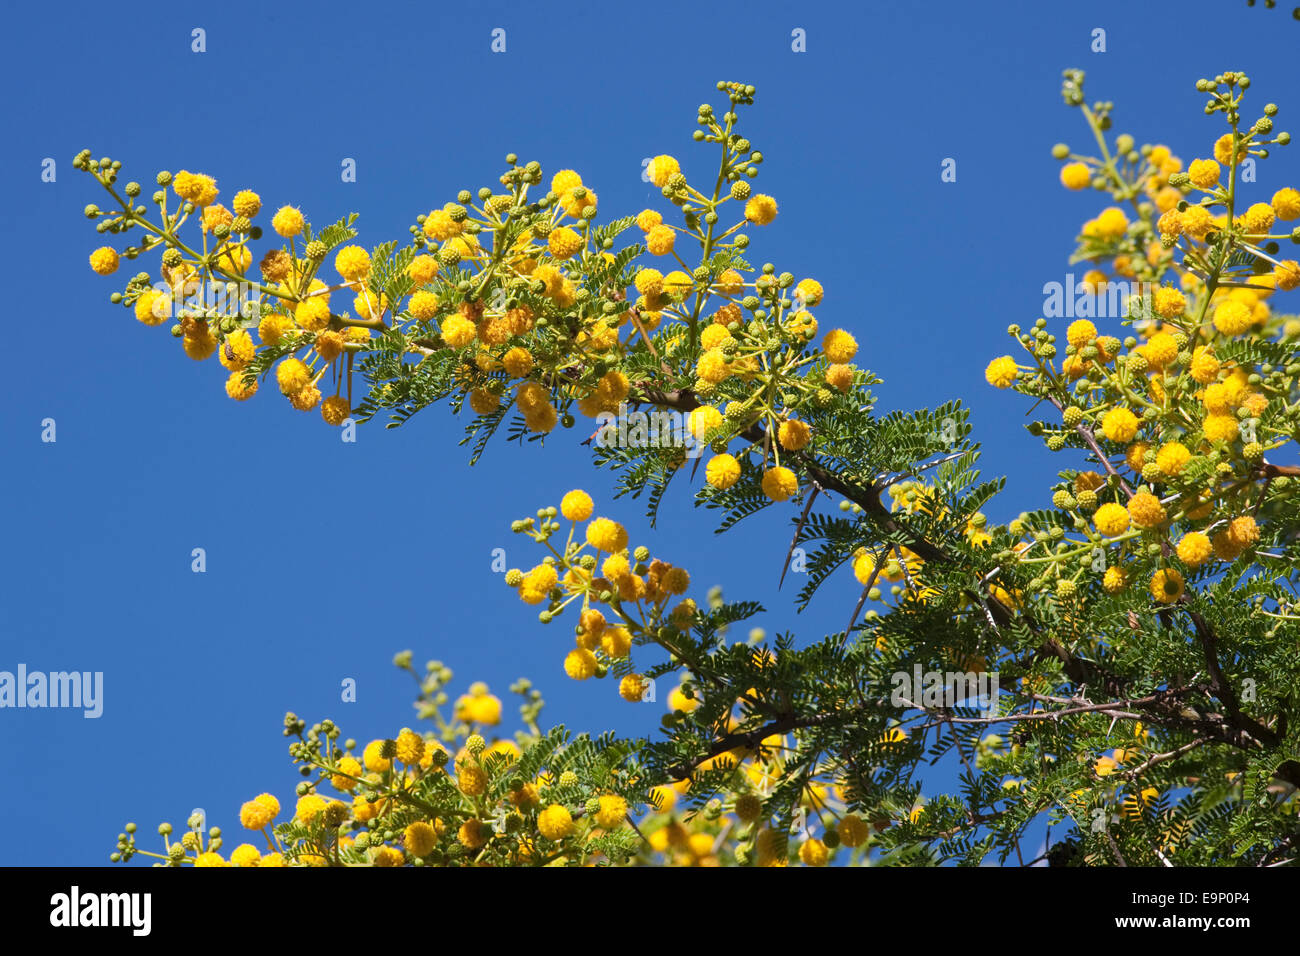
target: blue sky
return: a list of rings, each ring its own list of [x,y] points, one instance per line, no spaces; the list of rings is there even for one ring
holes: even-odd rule
[[[225,398],[220,367],[186,360],[164,326],[150,330],[106,301],[119,282],[92,275],[85,258],[101,242],[80,211],[102,193],[70,160],[82,147],[123,160],[124,178],[150,182],[158,168],[202,170],[217,177],[225,195],[255,187],[269,208],[295,203],[320,225],[357,210],[363,244],[404,238],[416,215],[497,177],[505,153],[580,172],[599,193],[604,217],[660,201],[640,176],[642,158],[669,151],[690,174],[715,168],[713,149],[691,143],[696,105],[720,101],[719,78],[756,84],[758,104],[742,113],[742,130],[767,157],[757,184],[782,204],[775,224],[752,232],[751,260],[820,279],[828,292],[818,320],[850,329],[861,343],[858,361],[883,377],[881,408],[919,408],[960,396],[971,404],[986,473],[1011,476],[991,515],[1000,521],[1044,502],[1057,462],[1020,428],[1027,404],[982,383],[987,358],[1008,351],[1005,326],[1040,316],[1044,282],[1063,281],[1078,224],[1098,211],[1097,196],[1063,191],[1049,149],[1057,141],[1086,146],[1087,128],[1058,96],[1062,68],[1087,69],[1089,98],[1116,102],[1116,129],[1193,159],[1222,131],[1202,114],[1195,78],[1235,67],[1252,75],[1256,104],[1280,102],[1279,126],[1289,128],[1299,27],[1285,10],[1248,9],[1244,3],[1096,4],[577,4],[321,4],[183,6],[175,4],[24,6],[9,13],[11,42],[2,63],[10,137],[0,168],[13,186],[0,246],[11,275],[9,366],[0,422],[6,453],[0,483],[9,512],[0,563],[0,669],[103,671],[104,716],[91,721],[72,711],[0,710],[0,754],[11,781],[0,800],[9,828],[1,863],[103,865],[125,820],[139,822],[147,844],[159,819],[181,824],[195,806],[229,828],[242,801],[267,788],[287,797],[296,781],[279,732],[284,711],[334,720],[363,741],[413,723],[410,680],[390,665],[396,650],[449,663],[459,689],[481,679],[505,699],[510,681],[527,675],[547,693],[547,719],[580,730],[652,733],[662,710],[618,701],[611,683],[571,683],[560,670],[568,629],[542,628],[490,570],[491,549],[505,546],[511,566],[532,564],[508,524],[580,485],[658,555],[689,567],[697,586],[764,601],[768,633],[792,627],[809,640],[842,627],[859,589],[846,569],[803,616],[792,613],[798,581],[775,593],[791,513],[778,507],[721,538],[679,488],[652,533],[637,502],[610,503],[611,476],[593,470],[576,428],[538,447],[496,444],[472,471],[458,441],[462,425],[437,406],[396,431],[364,426],[355,445],[267,390],[245,405]],[[1245,194],[1252,202],[1300,179],[1297,158],[1283,149]],[[340,703],[340,681],[357,680],[358,702]],[[191,573],[193,548],[206,549],[207,573]],[[506,29],[506,53],[491,53],[491,30]],[[957,182],[940,182],[941,161],[956,159]],[[57,443],[40,441],[44,418],[56,419]],[[1106,29],[1106,53],[1089,51],[1095,27]],[[207,53],[191,52],[193,28],[206,30]],[[343,159],[356,160],[357,182],[341,182]],[[793,29],[806,30],[806,53],[791,52]],[[43,158],[57,160],[55,182],[41,181]]]

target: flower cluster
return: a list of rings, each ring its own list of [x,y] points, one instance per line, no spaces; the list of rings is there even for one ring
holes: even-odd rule
[[[1127,133],[1108,141],[1109,104],[1083,105],[1080,73],[1066,76],[1066,100],[1081,107],[1097,139],[1101,156],[1078,155],[1062,144],[1055,148],[1066,188],[1107,193],[1116,203],[1083,224],[1076,256],[1093,263],[1063,346],[1041,318],[1029,332],[1012,325],[1010,333],[1028,356],[1024,363],[1007,354],[989,362],[985,378],[997,388],[1012,388],[1057,407],[1061,421],[1030,426],[1054,452],[1072,446],[1092,453],[1092,468],[1065,473],[1051,500],[1078,535],[1060,534],[1047,541],[1048,553],[1033,558],[1020,546],[1021,561],[1042,564],[1040,583],[1067,599],[1090,580],[1115,595],[1139,581],[1161,605],[1181,601],[1192,574],[1208,575],[1244,556],[1254,561],[1264,518],[1300,470],[1269,461],[1299,433],[1300,320],[1273,304],[1282,294],[1300,287],[1300,262],[1281,253],[1280,242],[1300,243],[1300,229],[1282,225],[1300,218],[1300,191],[1283,186],[1266,202],[1242,203],[1242,178],[1290,136],[1273,128],[1278,106],[1269,103],[1252,123],[1242,118],[1248,76],[1230,72],[1196,84],[1209,97],[1205,112],[1222,117],[1228,129],[1187,166],[1163,144],[1138,146]],[[1128,335],[1099,325],[1108,290],[1130,292],[1119,297]]]

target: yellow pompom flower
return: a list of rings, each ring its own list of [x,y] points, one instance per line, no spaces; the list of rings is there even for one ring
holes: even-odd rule
[[[472,818],[465,821],[458,830],[458,839],[460,843],[469,849],[478,849],[485,845],[491,837],[492,831],[489,825],[478,819]]]
[[[309,826],[326,808],[329,802],[324,798],[314,793],[310,793],[302,796],[297,800],[294,817],[298,821]]]
[[[701,701],[697,693],[695,697],[689,698],[685,696],[681,686],[677,686],[669,693],[667,704],[669,712],[679,711],[690,714],[700,705]]]
[[[663,274],[658,270],[651,268],[642,268],[636,274],[634,281],[634,286],[641,294],[651,298],[659,297],[663,290]]]
[[[166,320],[171,315],[171,297],[164,293],[156,290],[146,290],[138,296],[134,306],[134,316],[141,322],[150,326],[156,326]]]
[[[363,771],[361,764],[352,755],[345,755],[338,760],[336,766],[337,772],[330,776],[330,785],[341,792],[351,792],[360,784]]]
[[[580,681],[586,680],[594,676],[599,663],[592,651],[582,648],[575,648],[566,655],[563,665],[566,675],[572,679]]]
[[[1192,184],[1204,190],[1209,190],[1217,184],[1220,176],[1220,166],[1218,162],[1208,159],[1195,159],[1190,164],[1187,171],[1188,177]]]
[[[474,322],[460,315],[452,315],[443,320],[441,330],[444,341],[453,348],[463,348],[473,341],[477,333],[477,327]]]
[[[1191,455],[1190,451],[1179,442],[1170,442],[1161,446],[1157,454],[1156,462],[1157,466],[1164,475],[1175,476],[1181,473],[1190,459]]]
[[[231,853],[230,860],[231,864],[237,867],[246,868],[258,867],[261,862],[261,854],[255,846],[246,843],[238,846]]]
[[[821,840],[813,838],[802,843],[799,850],[800,860],[807,866],[821,867],[826,866],[829,859],[829,850]]]
[[[232,202],[232,207],[236,215],[251,219],[256,217],[261,207],[261,200],[259,195],[251,190],[241,190],[234,195]]]
[[[706,480],[712,486],[720,490],[724,490],[732,486],[739,478],[741,471],[740,464],[734,456],[725,453],[712,457],[706,467]]]
[[[462,225],[454,220],[445,209],[436,209],[427,214],[422,230],[427,238],[442,242],[459,235],[462,230]]]
[[[113,247],[105,246],[95,250],[90,254],[89,261],[92,270],[97,274],[103,276],[109,275],[116,271],[119,265],[120,258],[118,253]]]
[[[849,813],[840,820],[837,830],[841,843],[845,846],[852,848],[859,846],[865,841],[868,835],[868,824],[855,814]]]
[[[698,439],[703,439],[723,424],[723,415],[715,406],[703,405],[692,410],[687,417],[687,428],[691,435]]]
[[[636,703],[641,702],[644,694],[649,685],[645,678],[638,674],[628,674],[622,678],[619,684],[619,696],[626,701]]]
[[[807,446],[811,439],[811,427],[804,421],[793,419],[788,419],[780,424],[778,431],[778,439],[782,447],[789,450],[800,450]]]
[[[1133,439],[1139,426],[1139,420],[1133,412],[1123,407],[1116,407],[1107,412],[1102,419],[1102,431],[1106,438],[1117,443],[1125,443]]]
[[[1163,603],[1174,603],[1181,597],[1184,591],[1184,584],[1182,576],[1177,570],[1172,568],[1158,570],[1151,579],[1150,590],[1155,599]]]
[[[1098,508],[1093,517],[1095,527],[1099,533],[1108,537],[1115,537],[1127,531],[1131,520],[1129,511],[1121,505],[1109,501]]]
[[[1276,217],[1273,208],[1269,203],[1254,203],[1241,215],[1240,222],[1244,231],[1249,235],[1256,236],[1267,235],[1274,223]]]
[[[242,371],[252,360],[253,352],[257,352],[257,346],[253,345],[251,336],[242,329],[236,329],[227,336],[224,344],[217,353],[217,360],[232,372]]]
[[[994,359],[988,365],[985,372],[985,377],[987,382],[997,388],[1002,389],[1010,387],[1017,379],[1019,372],[1015,361],[1009,354]]]
[[[680,172],[680,165],[677,159],[669,155],[660,155],[653,158],[646,168],[646,174],[656,187],[664,188],[672,177]]]
[[[1256,544],[1260,537],[1260,531],[1254,518],[1250,516],[1242,516],[1232,519],[1229,523],[1226,533],[1232,544],[1240,550],[1244,550]]]
[[[1081,162],[1065,164],[1060,171],[1060,181],[1065,188],[1076,191],[1084,189],[1091,183],[1092,177],[1088,166]]]
[[[382,773],[391,769],[392,763],[390,758],[384,757],[382,753],[385,741],[381,739],[376,739],[368,743],[364,749],[362,759],[367,770],[377,773]]]
[[[1107,569],[1103,576],[1102,586],[1106,593],[1114,595],[1123,591],[1127,586],[1128,580],[1127,573],[1120,566],[1114,566]]]
[[[561,512],[566,519],[574,521],[584,521],[592,516],[594,504],[589,494],[577,488],[567,493],[561,501]]]
[[[225,388],[227,396],[237,401],[244,401],[256,394],[259,385],[256,380],[246,383],[243,377],[243,372],[235,371],[226,379]]]
[[[823,340],[822,349],[832,364],[844,364],[850,362],[857,352],[857,342],[851,334],[841,329],[833,329],[826,334]]]
[[[1066,334],[1068,343],[1077,349],[1081,349],[1095,340],[1097,333],[1096,325],[1087,319],[1078,319],[1068,326]]]
[[[428,855],[436,847],[438,840],[437,832],[432,824],[422,821],[416,821],[406,827],[403,836],[403,844],[406,849],[413,857],[420,858]]]
[[[654,227],[662,223],[663,219],[661,214],[657,211],[652,209],[645,209],[636,216],[636,225],[644,232],[648,232]]]
[[[268,793],[263,793],[252,800],[244,803],[240,810],[240,822],[243,827],[250,830],[261,830],[268,826],[280,812],[280,804],[274,796]]]
[[[1190,568],[1195,568],[1206,562],[1213,554],[1212,544],[1208,536],[1200,532],[1189,532],[1180,539],[1176,547],[1178,557]]]
[[[346,281],[354,281],[362,279],[368,275],[371,263],[369,255],[365,249],[356,245],[349,245],[340,249],[335,258],[335,269]]]
[[[197,857],[193,865],[200,868],[205,868],[209,867],[213,868],[228,867],[230,864],[217,853],[209,851],[201,854]]]
[[[629,654],[632,643],[632,638],[630,633],[626,628],[619,626],[606,629],[600,638],[600,646],[607,656],[611,658],[623,658]]]
[[[615,795],[603,795],[598,798],[599,808],[594,818],[598,826],[608,830],[621,826],[625,821],[628,809],[627,801],[622,797]]]
[[[612,553],[621,551],[627,546],[628,538],[626,529],[620,524],[608,518],[598,517],[590,522],[585,533],[587,543],[601,552]]]
[[[1273,274],[1277,289],[1283,291],[1290,291],[1300,286],[1300,261],[1294,260],[1283,260],[1275,267]]]
[[[290,357],[281,362],[277,368],[276,376],[278,385],[283,394],[291,395],[305,388],[311,384],[312,378],[311,372],[303,362],[296,358]]]
[[[745,208],[745,217],[749,222],[762,226],[770,224],[776,217],[778,210],[777,201],[772,197],[765,194],[755,194],[748,199]]]
[[[814,307],[820,304],[824,297],[824,291],[822,285],[814,279],[807,278],[800,281],[795,287],[795,299],[801,300],[803,307],[808,308]]]
[[[584,247],[585,241],[581,235],[573,229],[568,227],[562,227],[549,232],[547,243],[550,254],[556,259],[563,260],[570,258]]]
[[[1300,192],[1293,188],[1287,187],[1276,191],[1271,200],[1271,206],[1277,218],[1281,220],[1288,221],[1300,218]]]
[[[1150,338],[1143,349],[1143,354],[1146,359],[1150,368],[1154,371],[1162,371],[1174,363],[1178,354],[1177,342],[1170,333],[1162,331],[1157,333]]]
[[[1148,529],[1158,526],[1166,519],[1166,513],[1158,498],[1149,492],[1142,491],[1132,496],[1128,504],[1128,510],[1133,524],[1139,528]]]
[[[182,340],[182,346],[187,356],[194,360],[199,361],[205,360],[215,353],[217,348],[217,340],[208,327],[204,324],[197,333],[185,335]]]
[[[646,235],[646,241],[647,249],[651,255],[660,256],[670,255],[673,251],[675,243],[675,232],[669,225],[656,225]]]
[[[299,235],[303,230],[305,223],[304,217],[298,208],[287,205],[280,208],[274,215],[272,219],[272,228],[279,235],[287,238]]]
[[[1129,224],[1127,217],[1122,210],[1117,207],[1109,207],[1100,213],[1096,220],[1094,220],[1096,233],[1103,238],[1118,238],[1123,236]]]
[[[797,476],[790,470],[780,465],[766,470],[761,481],[762,490],[768,497],[775,501],[784,501],[798,493],[798,483]]]
[[[314,296],[308,298],[297,304],[294,310],[294,318],[296,323],[305,330],[314,332],[322,330],[329,326],[330,316],[330,308],[324,297]]]
[[[1208,414],[1202,422],[1202,431],[1207,439],[1213,441],[1235,441],[1239,433],[1239,427],[1236,418],[1230,414]]]
[[[571,813],[566,807],[558,804],[552,804],[538,814],[537,822],[539,833],[548,839],[557,842],[563,840],[574,831],[574,823]]]
[[[1220,364],[1216,357],[1204,346],[1200,346],[1195,349],[1189,370],[1193,379],[1200,384],[1209,384],[1216,381],[1220,370]]]

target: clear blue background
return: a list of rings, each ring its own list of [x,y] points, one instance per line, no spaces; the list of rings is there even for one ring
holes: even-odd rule
[[[1060,103],[1060,70],[1086,68],[1088,98],[1116,101],[1116,130],[1170,145],[1185,161],[1207,153],[1222,124],[1203,117],[1195,78],[1235,67],[1253,76],[1251,117],[1269,100],[1281,102],[1280,129],[1300,106],[1294,60],[1300,29],[1287,10],[1248,9],[1244,2],[1047,4],[485,4],[325,4],[45,4],[11,10],[3,72],[7,139],[0,165],[9,188],[0,259],[8,274],[1,486],[7,513],[0,562],[0,669],[104,671],[105,715],[88,721],[75,711],[0,710],[4,863],[104,865],[122,823],[135,819],[149,848],[158,820],[182,821],[197,805],[234,834],[239,803],[268,788],[287,800],[296,781],[279,734],[284,710],[336,720],[363,742],[413,722],[411,681],[389,663],[403,647],[454,667],[457,691],[484,679],[515,714],[506,685],[525,674],[547,692],[547,718],[578,729],[654,733],[662,707],[623,704],[610,683],[571,683],[560,669],[569,627],[543,628],[490,570],[490,550],[505,546],[511,567],[536,560],[507,526],[579,485],[659,555],[690,567],[698,587],[764,600],[768,633],[792,626],[809,639],[842,628],[859,590],[846,568],[801,617],[791,607],[798,580],[775,593],[792,512],[776,507],[722,539],[678,487],[655,533],[645,527],[640,503],[610,504],[610,475],[592,470],[578,430],[556,432],[544,448],[499,444],[471,471],[457,422],[436,406],[395,432],[364,426],[355,445],[267,388],[247,405],[226,399],[220,366],[189,361],[164,327],[149,329],[106,301],[132,264],[110,280],[91,274],[85,257],[101,242],[80,210],[105,197],[70,161],[82,147],[123,160],[122,182],[184,167],[216,175],[224,197],[255,187],[269,209],[296,203],[319,225],[356,210],[364,244],[405,237],[416,214],[496,179],[506,153],[582,171],[608,217],[662,202],[640,176],[642,158],[671,151],[690,174],[711,180],[717,156],[690,139],[699,102],[726,103],[713,87],[719,78],[755,83],[759,101],[742,115],[742,130],[767,157],[757,185],[782,203],[776,223],[753,234],[752,260],[820,279],[828,293],[818,317],[858,336],[861,362],[884,377],[882,407],[915,408],[961,395],[973,405],[987,473],[1013,472],[994,519],[1041,504],[1057,463],[1020,428],[1027,403],[983,384],[986,360],[1009,350],[1004,327],[1039,317],[1043,282],[1063,281],[1077,225],[1100,209],[1098,196],[1063,191],[1048,149],[1058,140],[1092,150],[1082,119]],[[1295,154],[1282,149],[1244,196],[1253,202],[1300,178]],[[1092,28],[1107,29],[1107,53],[1090,53]],[[359,701],[340,703],[340,682],[356,678]],[[492,28],[507,30],[507,53],[489,51]],[[957,159],[957,183],[939,181],[944,157]],[[194,547],[207,549],[207,573],[190,572]],[[207,53],[191,53],[192,28],[206,29]],[[45,417],[57,419],[57,444],[40,442]],[[357,182],[340,182],[343,158],[356,159]],[[807,53],[791,52],[792,29],[806,30]],[[57,181],[40,181],[43,158],[57,160]]]

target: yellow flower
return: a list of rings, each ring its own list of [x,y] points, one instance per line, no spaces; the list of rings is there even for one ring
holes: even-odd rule
[[[1011,356],[1007,355],[996,358],[989,363],[985,372],[985,377],[987,382],[997,388],[1004,389],[1013,384],[1018,376],[1018,369],[1015,361]]]
[[[852,360],[858,348],[856,341],[852,335],[843,329],[833,329],[827,333],[823,340],[822,349],[832,364],[845,364]]]
[[[277,234],[286,238],[296,236],[302,232],[305,224],[304,218],[300,210],[295,207],[286,205],[280,208],[274,215],[272,219],[272,227]]]
[[[661,188],[665,186],[672,177],[680,172],[680,164],[675,158],[669,155],[660,155],[653,158],[647,167],[646,172],[650,180],[656,186]]]
[[[1190,164],[1187,171],[1188,177],[1192,184],[1204,190],[1209,190],[1218,182],[1220,174],[1220,166],[1218,162],[1208,159],[1195,159]]]
[[[437,844],[438,838],[435,828],[429,823],[422,821],[416,821],[406,827],[403,836],[403,843],[407,851],[414,857],[420,858],[428,855]]]
[[[764,194],[755,194],[748,199],[745,208],[745,218],[752,223],[762,226],[770,224],[775,218],[779,209],[774,198]]]
[[[539,813],[537,820],[538,829],[542,836],[553,841],[560,841],[571,834],[574,829],[574,822],[570,811],[564,806],[557,804],[552,804]]]
[[[1100,506],[1094,515],[1094,524],[1098,532],[1108,537],[1115,537],[1123,533],[1128,529],[1130,522],[1130,512],[1120,504],[1108,502]]]
[[[791,450],[799,450],[807,446],[811,438],[811,427],[805,422],[794,419],[788,419],[780,424],[778,431],[778,439],[782,447]]]
[[[1162,445],[1157,454],[1156,463],[1161,472],[1168,476],[1176,476],[1182,472],[1191,456],[1189,450],[1179,442],[1171,442]]]
[[[1153,596],[1162,603],[1174,603],[1182,596],[1184,589],[1184,583],[1181,574],[1174,568],[1158,570],[1151,579],[1150,589]]]
[[[1124,234],[1128,226],[1128,220],[1123,211],[1117,207],[1108,207],[1095,219],[1095,227],[1098,235],[1108,238],[1118,238]]]
[[[1081,349],[1095,340],[1098,331],[1093,323],[1086,319],[1078,319],[1068,326],[1066,334],[1068,343],[1077,349]]]
[[[798,483],[797,476],[790,470],[782,466],[777,466],[767,469],[764,473],[761,484],[763,492],[774,501],[784,501],[798,493]]]
[[[1065,188],[1072,190],[1080,190],[1086,188],[1091,182],[1091,173],[1087,165],[1081,162],[1075,162],[1063,166],[1060,171],[1060,181]]]
[[[1129,409],[1122,407],[1116,407],[1107,412],[1102,420],[1102,430],[1105,437],[1114,442],[1123,443],[1130,441],[1136,434],[1139,423],[1138,419]]]
[[[612,553],[622,551],[627,545],[628,537],[626,529],[620,524],[608,518],[598,517],[590,522],[586,530],[586,542],[601,552]]]
[[[603,795],[598,798],[599,804],[599,809],[595,815],[595,821],[601,827],[607,830],[613,829],[624,824],[628,809],[628,805],[625,799],[616,795]]]
[[[336,254],[335,263],[335,268],[344,279],[350,281],[359,280],[367,276],[370,270],[370,257],[364,248],[356,245],[350,245],[343,248]]]
[[[1178,556],[1188,567],[1195,568],[1206,562],[1214,552],[1209,537],[1201,532],[1189,532],[1182,537],[1178,543],[1176,548]]]
[[[551,231],[548,237],[548,248],[552,256],[557,259],[562,260],[570,258],[583,248],[585,241],[579,233],[568,227],[562,227]]]
[[[116,271],[119,265],[119,253],[111,247],[105,246],[99,248],[92,252],[89,258],[90,266],[95,273],[105,276],[111,274]]]
[[[598,665],[597,659],[592,652],[583,648],[576,648],[567,654],[564,661],[564,672],[572,679],[581,681],[591,678],[596,672]]]
[[[829,857],[829,850],[820,839],[809,839],[800,845],[799,854],[800,860],[807,866],[821,867],[827,864]]]
[[[594,504],[590,496],[584,491],[575,489],[564,496],[561,502],[561,512],[566,519],[574,521],[584,521],[591,517],[594,508]]]
[[[1278,219],[1289,221],[1300,217],[1300,192],[1293,188],[1287,187],[1276,191],[1271,200],[1271,205]]]
[[[388,771],[392,765],[391,759],[383,756],[382,752],[385,741],[381,739],[376,739],[367,744],[363,751],[363,761],[367,769],[373,772],[380,773]]]
[[[660,256],[670,255],[673,251],[675,242],[675,231],[667,225],[657,225],[650,229],[646,236],[647,249],[651,255]]]
[[[264,793],[253,799],[243,804],[240,810],[240,821],[242,826],[250,830],[260,830],[269,825],[280,812],[280,806],[278,801],[272,794]]]
[[[820,283],[813,279],[807,278],[800,281],[796,286],[796,298],[801,299],[804,307],[815,307],[823,301],[824,291]]]
[[[1134,525],[1140,528],[1147,529],[1157,526],[1164,521],[1166,516],[1165,511],[1158,498],[1145,490],[1133,495],[1128,504],[1128,510]]]

